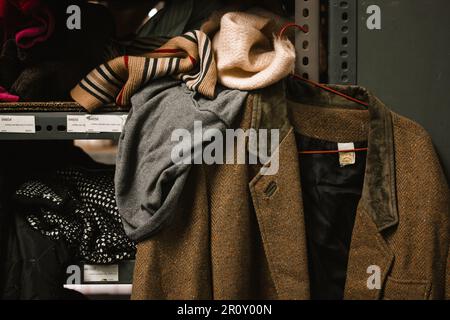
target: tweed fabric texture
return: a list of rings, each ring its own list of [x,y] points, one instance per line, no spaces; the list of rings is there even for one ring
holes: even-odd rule
[[[307,253],[300,177],[302,169],[298,159],[294,132],[315,134],[317,138],[368,141],[369,148],[363,195],[358,206],[349,257],[344,297],[348,299],[448,299],[448,252],[450,240],[449,210],[450,200],[449,190],[428,134],[418,125],[392,112],[362,87],[332,87],[357,98],[370,101],[369,116],[362,114],[360,106],[303,84],[305,88],[289,107],[289,122],[293,124],[283,136],[278,151],[280,170],[275,176],[262,176],[254,166],[227,165],[207,167],[196,165],[190,176],[185,201],[178,206],[180,211],[171,228],[138,245],[136,272],[133,285],[133,299],[310,299]],[[236,123],[236,127],[247,128],[255,123],[257,128],[269,128],[277,121],[282,128],[282,123],[272,117],[263,117],[272,110],[281,115],[288,106],[282,92],[267,92],[263,90],[249,96],[241,121]],[[368,267],[379,267],[380,288],[368,288]],[[321,121],[328,124],[319,130],[314,129]],[[356,118],[359,125],[345,126]],[[317,121],[305,122],[301,120],[315,117]]]

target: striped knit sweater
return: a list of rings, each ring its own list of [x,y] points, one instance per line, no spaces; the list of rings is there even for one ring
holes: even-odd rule
[[[71,92],[72,98],[90,112],[104,105],[116,103],[121,106],[128,106],[133,95],[152,80],[171,75],[185,82],[188,88],[209,98],[214,98],[217,79],[217,69],[210,40],[206,34],[201,31],[193,31],[174,38],[158,49],[142,57],[132,56],[125,56],[114,59],[98,67],[86,76]]]

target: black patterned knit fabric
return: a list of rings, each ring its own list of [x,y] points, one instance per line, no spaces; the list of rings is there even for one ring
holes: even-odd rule
[[[107,264],[128,259],[133,259],[135,254],[135,245],[125,234],[115,199],[114,182],[114,172],[109,170],[87,170],[79,168],[72,168],[57,171],[40,178],[31,180],[23,184],[15,193],[15,199],[22,208],[27,220],[32,227],[54,240],[65,240],[74,251],[78,258],[88,263],[101,264]]]

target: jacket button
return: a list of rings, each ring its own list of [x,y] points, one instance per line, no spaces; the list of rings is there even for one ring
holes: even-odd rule
[[[264,194],[268,197],[270,197],[274,195],[278,188],[277,182],[273,181],[272,180],[266,188],[264,192]]]

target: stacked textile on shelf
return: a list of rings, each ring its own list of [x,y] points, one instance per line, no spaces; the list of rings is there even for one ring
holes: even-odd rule
[[[81,149],[74,147],[72,142],[65,141],[35,142],[21,141],[7,142],[3,141],[1,145],[4,152],[8,153],[10,157],[0,159],[0,187],[1,191],[0,206],[0,297],[4,299],[73,299],[84,298],[72,292],[64,289],[68,276],[68,267],[82,263],[93,264],[109,264],[134,258],[135,245],[125,234],[114,196],[114,172],[113,167],[97,163]]]
[[[114,185],[114,171],[108,170],[88,170],[80,168],[68,168],[49,173],[40,178],[27,181],[15,192],[15,199],[29,224],[44,235],[56,241],[63,240],[75,254],[77,258],[88,263],[101,264],[113,263],[121,260],[134,258],[135,246],[133,242],[126,237],[116,203]]]

